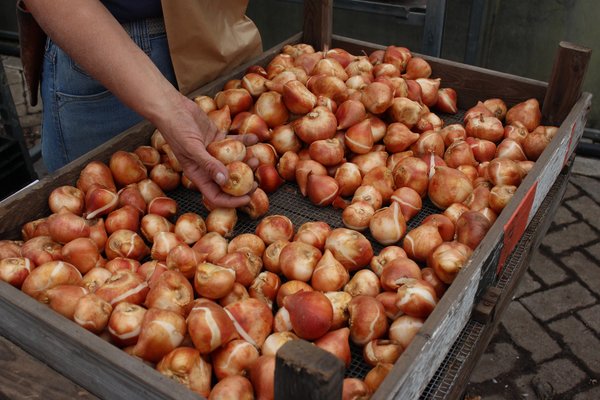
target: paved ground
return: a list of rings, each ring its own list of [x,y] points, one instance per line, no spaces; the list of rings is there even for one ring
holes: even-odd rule
[[[550,228],[506,311],[492,340],[471,377],[467,392],[468,397],[488,400],[511,399],[562,399],[595,400],[600,398],[600,223],[600,160],[577,157],[566,194]]]

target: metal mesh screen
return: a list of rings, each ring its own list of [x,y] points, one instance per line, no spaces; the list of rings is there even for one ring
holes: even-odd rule
[[[304,223],[312,221],[323,221],[327,223],[334,229],[344,227],[341,216],[341,210],[330,207],[320,207],[313,205],[307,197],[303,197],[297,184],[285,182],[276,192],[269,195],[269,208],[268,215],[285,215],[293,222],[295,229]],[[203,206],[200,194],[181,187],[166,194],[177,201],[178,207],[178,215],[188,212],[194,212],[205,218],[208,214],[208,210]],[[362,348],[351,343],[352,359],[351,364],[345,373],[345,377],[352,377],[363,378],[372,367],[365,363],[362,354]],[[238,219],[232,235],[236,236],[245,233],[254,233],[257,226],[261,219],[252,220],[244,212],[238,212]],[[407,231],[417,227],[429,215],[442,212],[433,205],[430,200],[424,199],[421,211],[407,223]],[[444,114],[439,115],[444,119],[446,125],[462,121],[463,112],[454,115]],[[376,242],[367,230],[363,234],[371,241],[375,255],[384,247]]]
[[[297,185],[292,183],[285,183],[274,193],[269,196],[269,210],[268,215],[285,215],[292,221],[296,229],[305,222],[316,221],[325,221],[333,228],[344,227],[341,217],[341,210],[330,207],[318,207],[312,204],[308,198],[302,196]],[[178,202],[178,215],[188,212],[194,212],[206,218],[208,211],[202,204],[200,194],[181,187],[167,194]],[[362,348],[351,343],[352,361],[345,373],[345,377],[354,377],[363,378],[372,367],[365,363],[362,354]],[[253,220],[243,213],[238,211],[238,220],[234,230],[234,237],[243,233],[254,233],[260,219]],[[426,216],[441,212],[430,201],[426,200],[420,213],[409,221],[407,230],[417,227]],[[362,233],[371,241],[375,255],[384,247],[375,241],[367,231]]]

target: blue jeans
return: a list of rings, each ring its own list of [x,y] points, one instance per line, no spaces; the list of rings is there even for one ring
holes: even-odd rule
[[[42,132],[42,157],[48,171],[52,172],[107,141],[132,126],[143,120],[141,116],[126,106],[97,81],[90,76],[53,42],[47,40],[42,76],[41,93],[43,105]],[[147,20],[127,22],[127,29],[132,39],[153,61],[169,81],[175,84],[175,77],[170,57],[166,35],[164,31],[156,33],[156,29],[149,30]]]

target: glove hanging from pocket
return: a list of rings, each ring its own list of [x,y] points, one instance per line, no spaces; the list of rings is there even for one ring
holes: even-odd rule
[[[20,51],[20,55],[30,99],[30,104],[33,106],[37,105],[38,97],[38,91],[41,75],[46,39],[46,35],[32,15],[27,9],[23,0],[18,0],[16,6]]]

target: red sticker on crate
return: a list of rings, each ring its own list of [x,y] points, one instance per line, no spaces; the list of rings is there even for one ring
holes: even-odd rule
[[[530,214],[534,200],[537,187],[537,182],[535,182],[529,190],[509,220],[504,226],[503,248],[498,261],[497,274],[501,272],[505,262],[509,255],[510,255],[521,238],[527,226]]]

